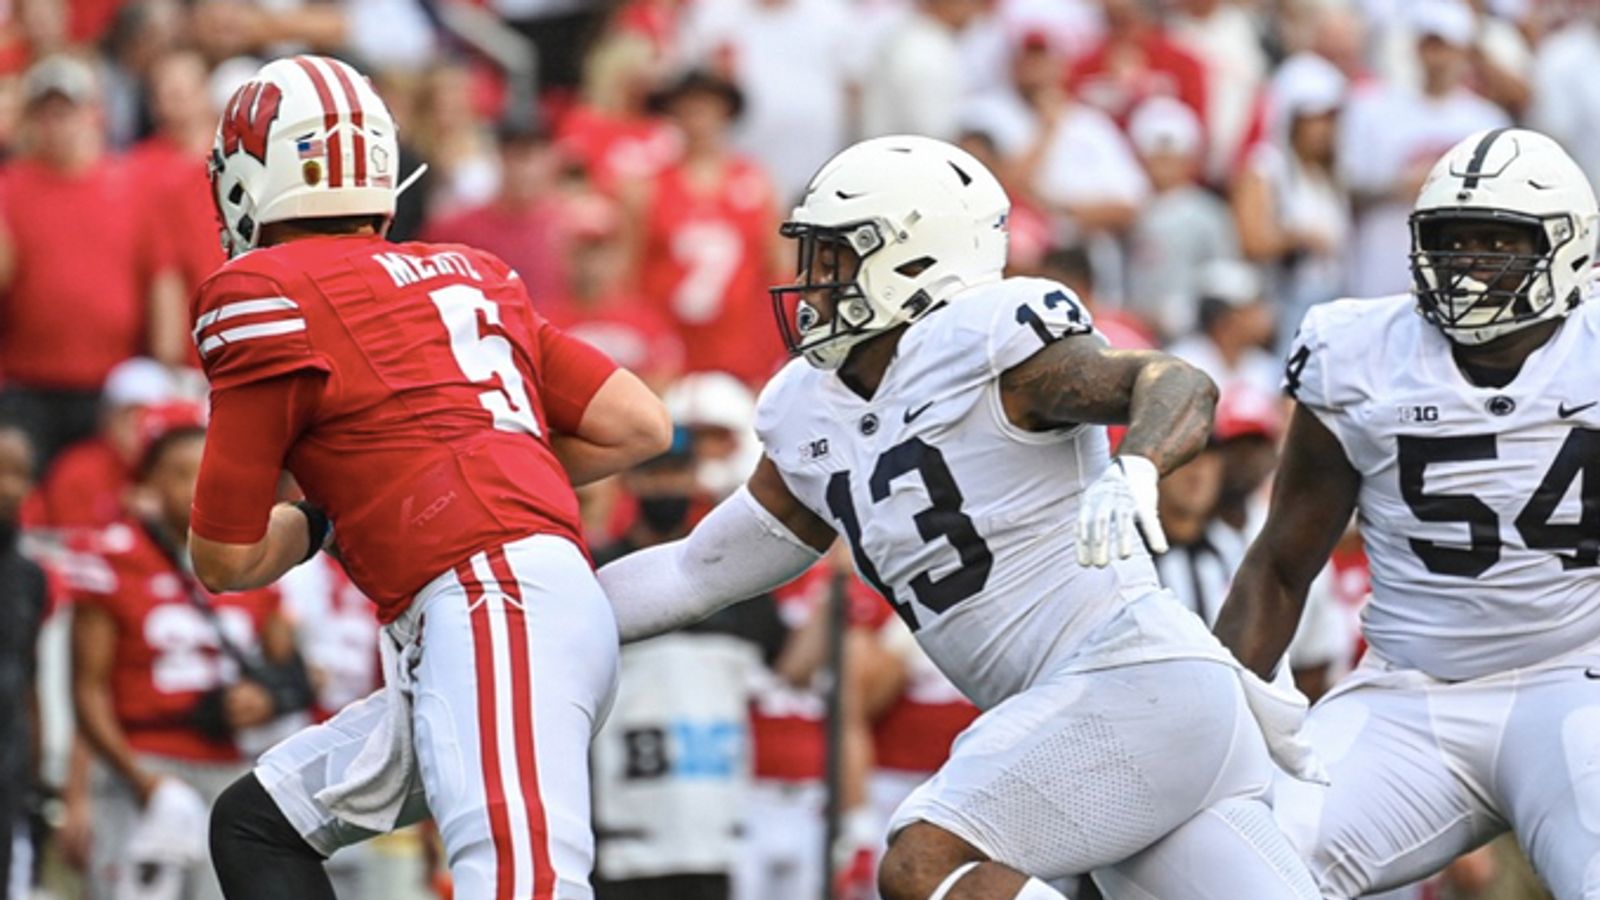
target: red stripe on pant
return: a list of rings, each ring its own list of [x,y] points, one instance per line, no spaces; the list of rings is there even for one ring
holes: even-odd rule
[[[496,695],[499,685],[496,675],[489,617],[491,604],[485,596],[485,588],[474,573],[470,559],[456,566],[456,574],[465,591],[473,637],[479,740],[485,790],[485,804],[490,824],[490,836],[495,855],[496,900],[512,900],[515,864],[508,811],[501,771],[496,714]]]
[[[509,654],[511,663],[513,708],[518,712],[513,724],[517,766],[527,812],[527,824],[534,867],[534,885],[533,900],[552,900],[555,883],[553,868],[550,861],[548,827],[539,787],[537,757],[534,730],[534,704],[527,622],[522,592],[502,548],[497,547],[487,553],[492,575],[509,601],[505,609]]]

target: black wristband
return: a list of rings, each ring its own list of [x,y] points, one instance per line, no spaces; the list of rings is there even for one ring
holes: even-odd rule
[[[308,501],[296,501],[293,505],[304,514],[307,520],[309,548],[301,563],[308,561],[322,549],[332,528],[332,521],[326,513]]]

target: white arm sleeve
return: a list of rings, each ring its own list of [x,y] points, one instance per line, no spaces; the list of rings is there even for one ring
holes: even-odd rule
[[[807,570],[821,555],[794,535],[742,486],[717,506],[684,539],[639,550],[600,568],[597,576],[614,609],[623,643],[654,636],[693,623],[729,605],[780,586]]]

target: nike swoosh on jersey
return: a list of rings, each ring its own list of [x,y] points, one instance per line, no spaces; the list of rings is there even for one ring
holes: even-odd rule
[[[1564,402],[1558,404],[1558,417],[1564,419],[1595,406],[1599,401],[1591,401],[1587,403],[1568,408]]]
[[[911,423],[929,409],[934,403],[934,401],[928,401],[922,405],[913,409],[907,409],[904,414],[904,421],[907,425]]]

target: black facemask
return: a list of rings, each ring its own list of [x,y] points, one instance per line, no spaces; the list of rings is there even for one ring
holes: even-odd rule
[[[638,498],[638,508],[641,519],[656,534],[669,534],[680,528],[686,521],[691,501],[688,495],[665,494]]]

